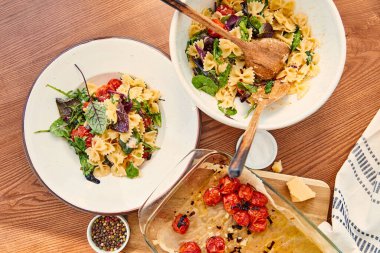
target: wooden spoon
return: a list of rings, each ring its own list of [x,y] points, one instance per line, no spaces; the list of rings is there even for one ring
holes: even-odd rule
[[[223,37],[230,40],[241,48],[245,56],[245,61],[246,65],[252,67],[257,76],[264,80],[273,79],[276,75],[279,72],[284,68],[285,62],[288,57],[290,50],[289,46],[285,43],[279,40],[271,38],[265,38],[248,42],[246,42],[232,35],[227,31],[220,27],[211,20],[197,12],[189,6],[179,0],[161,0],[164,2],[183,13],[197,22],[214,31]]]
[[[276,101],[285,96],[288,92],[290,85],[287,83],[282,83],[276,80],[273,86],[268,98],[259,98],[258,104],[253,114],[248,127],[245,132],[241,142],[235,154],[230,163],[228,171],[230,177],[239,177],[244,167],[246,159],[250,149],[256,130],[258,121],[261,114],[266,106]]]

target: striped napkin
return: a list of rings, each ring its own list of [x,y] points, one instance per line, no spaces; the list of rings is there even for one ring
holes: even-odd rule
[[[371,253],[380,253],[380,109],[372,121],[356,144],[338,173],[336,178],[332,208],[332,226],[326,222],[322,223],[319,227],[344,253],[358,252]]]

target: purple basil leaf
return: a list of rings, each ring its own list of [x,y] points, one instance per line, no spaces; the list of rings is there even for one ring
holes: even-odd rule
[[[232,30],[236,25],[239,19],[239,17],[235,15],[231,15],[229,19],[227,20],[225,24],[228,30]]]
[[[126,101],[120,100],[118,104],[116,114],[117,112],[117,123],[114,124],[110,127],[114,130],[119,132],[124,133],[128,132],[129,128],[129,122],[128,113],[132,107],[132,102],[128,101]]]
[[[212,52],[213,50],[213,48],[214,38],[208,36],[204,38],[204,51],[208,52]]]
[[[257,36],[260,38],[272,38],[274,35],[274,31],[272,25],[268,23],[264,23],[261,27],[260,30],[260,34]]]
[[[205,59],[206,54],[204,50],[200,48],[196,43],[195,46],[195,47],[199,55],[203,62],[204,57]]]

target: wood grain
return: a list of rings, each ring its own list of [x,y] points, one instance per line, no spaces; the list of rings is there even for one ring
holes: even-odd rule
[[[23,150],[22,135],[22,115],[28,92],[40,71],[62,51],[80,42],[100,37],[115,36],[125,36],[138,39],[151,44],[168,54],[168,39],[170,20],[174,10],[157,0],[126,1],[106,0],[61,1],[45,0],[1,0],[0,5],[0,78],[0,158],[2,162],[0,172],[0,252],[91,252],[86,240],[85,232],[88,223],[93,215],[81,212],[66,205],[51,195],[38,181],[29,166]],[[316,113],[302,122],[291,127],[272,132],[279,144],[279,152],[278,159],[282,159],[285,169],[284,173],[319,179],[328,183],[333,188],[336,173],[346,158],[350,150],[380,106],[380,85],[377,74],[380,67],[380,2],[376,0],[336,0],[335,2],[341,14],[346,31],[347,43],[347,61],[344,74],[339,86],[327,103]],[[202,114],[202,135],[199,147],[213,149],[233,153],[236,141],[243,131],[224,126]],[[124,252],[147,252],[146,249],[132,249],[139,246],[132,241]],[[130,222],[136,222],[137,216],[135,212],[128,215]],[[135,240],[143,240],[137,230],[133,231]]]

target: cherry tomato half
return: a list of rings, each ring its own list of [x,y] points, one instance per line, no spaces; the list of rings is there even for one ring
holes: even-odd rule
[[[265,230],[267,226],[267,220],[265,219],[259,219],[255,222],[251,222],[249,226],[248,227],[249,231],[254,232],[261,232]]]
[[[145,128],[149,128],[152,124],[152,119],[148,117],[143,117],[143,121],[144,125]]]
[[[222,36],[210,29],[208,29],[208,32],[209,36],[216,38],[221,38]],[[226,30],[227,30],[227,27],[218,19],[212,19],[212,21],[222,28]]]
[[[233,10],[231,7],[222,4],[218,6],[216,10],[216,11],[220,12],[223,16],[227,15],[231,15],[235,14],[234,8]]]
[[[254,187],[249,184],[242,184],[239,189],[238,195],[239,197],[240,198],[246,201],[250,201],[252,198],[254,190],[255,191]]]
[[[111,79],[107,84],[108,89],[111,90],[115,91],[116,90],[120,87],[122,83],[121,80],[117,79]]]
[[[90,132],[90,130],[83,126],[79,126],[78,128],[72,130],[71,134],[71,138],[74,142],[75,138],[76,137],[83,138],[87,138],[85,139],[86,145],[86,147],[91,147],[91,144],[93,136]]]
[[[208,189],[207,189],[204,194],[203,197],[204,203],[209,206],[214,206],[218,204],[222,199],[222,196],[218,188],[216,187],[212,187]]]
[[[108,86],[106,85],[104,85],[100,87],[96,90],[95,95],[95,97],[101,102],[102,102],[107,99],[110,98],[110,94],[108,92]]]
[[[190,224],[190,219],[186,216],[188,215],[178,214],[175,218],[172,224],[172,227],[174,231],[180,234],[185,234]]]
[[[186,243],[182,243],[179,249],[179,253],[201,253],[201,250],[197,243],[193,242],[184,242]]]
[[[235,178],[230,178],[229,176],[225,176],[219,180],[219,185],[221,194],[225,195],[226,194],[230,194],[235,192],[239,189],[240,185],[240,183],[239,179]]]
[[[251,221],[250,216],[247,211],[237,211],[233,216],[234,219],[237,224],[241,226],[248,226],[250,222]]]
[[[250,217],[250,221],[253,223],[260,219],[266,219],[269,215],[268,211],[266,207],[254,207],[249,210],[248,209],[248,213]]]
[[[240,200],[237,195],[238,194],[233,193],[231,194],[225,195],[223,198],[224,209],[230,214],[232,214],[236,213],[239,209],[240,204],[241,204]]]
[[[254,191],[252,196],[252,200],[251,198],[250,203],[254,206],[265,206],[268,202],[268,200],[266,196],[260,192],[256,191]]]
[[[214,236],[207,239],[206,244],[207,253],[224,253],[225,251],[225,243],[223,238],[219,236]]]

